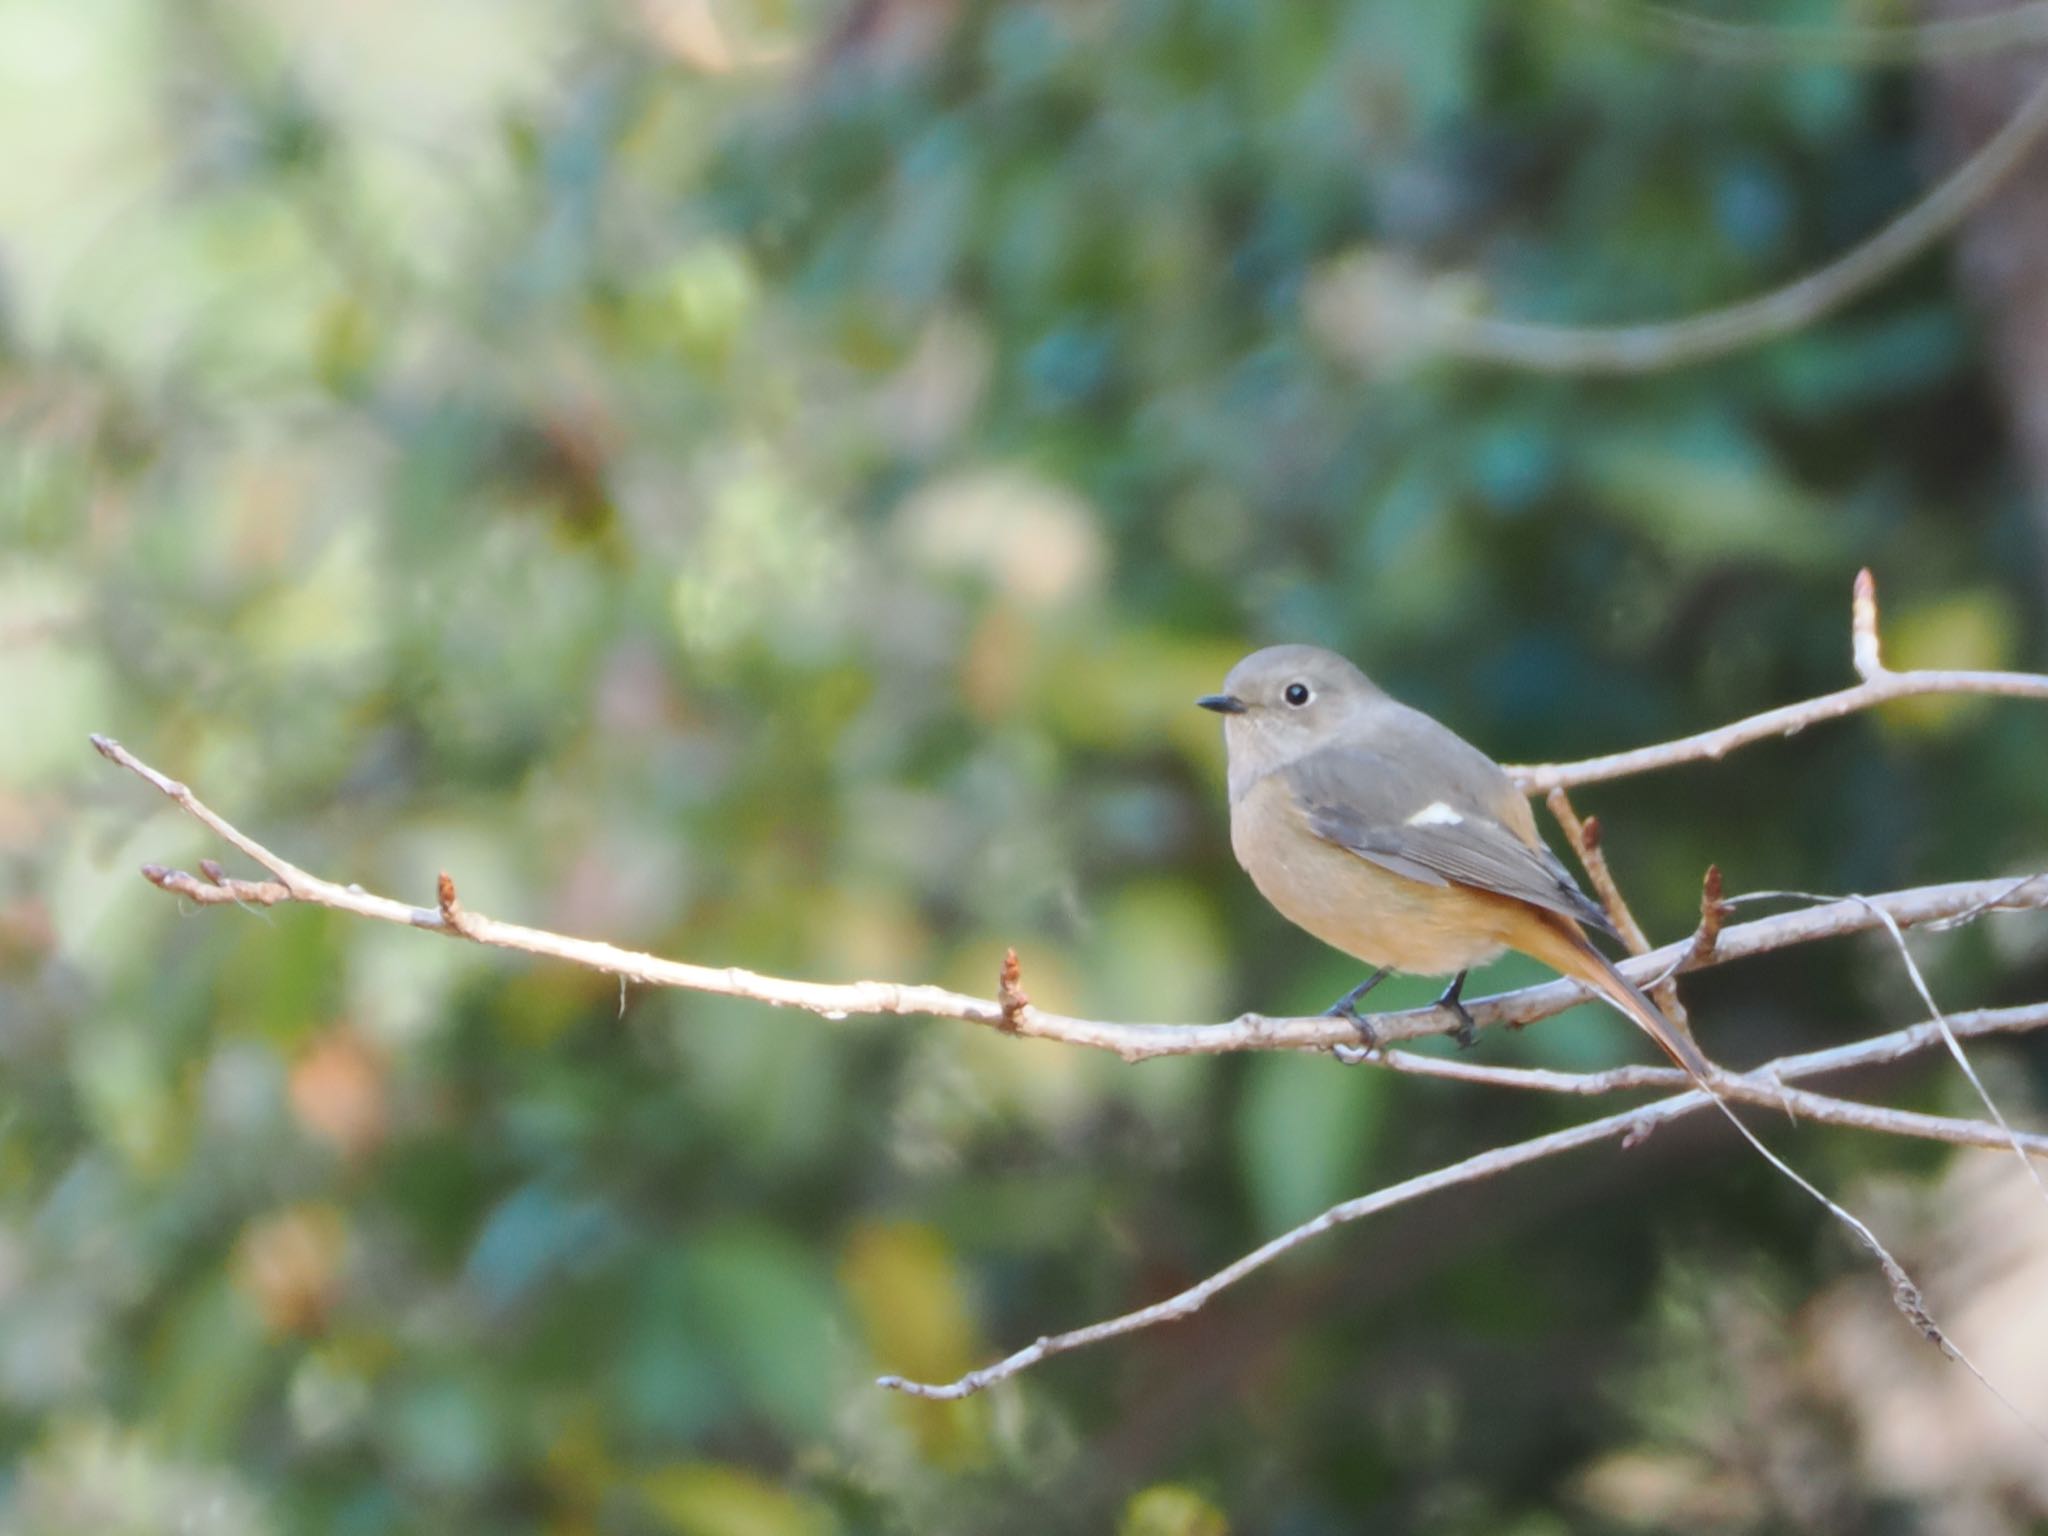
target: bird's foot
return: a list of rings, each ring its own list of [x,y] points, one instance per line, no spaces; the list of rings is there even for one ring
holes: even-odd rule
[[[1358,1000],[1383,981],[1389,968],[1383,966],[1323,1010],[1324,1018],[1347,1018],[1358,1033],[1358,1044],[1332,1044],[1331,1053],[1347,1067],[1354,1067],[1380,1048],[1380,1032],[1372,1027],[1372,1021],[1358,1011]]]
[[[1349,1020],[1358,1033],[1363,1046],[1369,1050],[1376,1049],[1379,1043],[1377,1033],[1367,1019],[1358,1011],[1357,1004],[1389,973],[1390,967],[1381,967],[1325,1010],[1325,1015]]]
[[[1437,1001],[1436,1006],[1447,1009],[1457,1018],[1458,1023],[1452,1032],[1452,1037],[1460,1050],[1469,1049],[1478,1040],[1478,1024],[1461,1000],[1462,989],[1468,973],[1460,971]]]

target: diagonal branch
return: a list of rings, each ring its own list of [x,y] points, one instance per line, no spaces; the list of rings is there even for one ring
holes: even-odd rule
[[[1422,314],[1409,320],[1423,346],[1469,361],[1556,374],[1640,375],[1700,362],[1798,332],[1882,283],[1951,233],[2024,163],[2048,130],[2048,79],[2042,80],[2002,128],[1927,193],[1865,241],[1792,283],[1749,299],[1678,319],[1612,326],[1573,326],[1461,313],[1424,289]]]
[[[1597,817],[1580,818],[1563,786],[1557,786],[1546,795],[1546,805],[1572,845],[1608,917],[1631,955],[1641,956],[1650,950],[1649,940],[1621,892],[1605,856],[1601,823]],[[1675,1030],[1691,1041],[1690,1019],[1676,987],[1676,968],[1646,988]],[[1709,922],[1708,907],[1703,904],[1702,924]],[[1697,945],[1697,937],[1688,950],[1688,959]]]
[[[1492,1178],[1529,1163],[1619,1137],[1632,1146],[1659,1126],[1715,1104],[1709,1093],[1695,1087],[1669,1098],[1507,1146],[1495,1148],[1337,1205],[1260,1246],[1195,1285],[1161,1301],[1105,1321],[1039,1339],[999,1361],[947,1383],[926,1383],[885,1375],[878,1384],[915,1396],[943,1400],[965,1398],[1056,1355],[1193,1315],[1219,1293],[1331,1229],[1444,1190]],[[1733,1095],[1781,1104],[1776,1082],[1872,1060],[1892,1059],[1887,1053],[1933,1042],[1940,1037],[1930,1025],[1922,1025],[1855,1046],[1784,1059],[1740,1077],[1724,1075],[1716,1085]],[[1895,1301],[1949,1350],[1908,1280],[1887,1264]],[[1616,1086],[1633,1086],[1654,1074],[1657,1081],[1689,1081],[1683,1073],[1671,1068],[1634,1068],[1615,1074]],[[1997,1022],[2024,1029],[2048,1026],[2048,1007],[2000,1011]],[[1951,1028],[1973,1027],[1992,1022],[1989,1016],[1950,1016]],[[1989,1126],[1987,1135],[1970,1143],[2006,1147],[2012,1144]],[[2048,1137],[2028,1137],[2032,1153],[2048,1156]],[[1471,1068],[1438,1074],[1473,1077]],[[1415,1057],[1395,1069],[1410,1070]],[[1499,1069],[1486,1077],[1502,1081]]]

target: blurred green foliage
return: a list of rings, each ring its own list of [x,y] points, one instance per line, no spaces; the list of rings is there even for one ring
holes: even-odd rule
[[[1160,1296],[1333,1199],[1569,1118],[1567,1107],[1281,1058],[1122,1064],[919,1019],[830,1021],[665,994],[309,910],[183,912],[133,874],[224,852],[84,747],[108,730],[306,867],[421,901],[447,868],[474,909],[701,961],[816,977],[930,978],[986,993],[1009,943],[1040,1003],[1098,1016],[1184,1020],[1319,1008],[1358,977],[1264,908],[1229,862],[1215,724],[1188,704],[1255,642],[1328,643],[1508,760],[1589,755],[1841,684],[1850,573],[1878,568],[1894,661],[1999,666],[2040,654],[2039,554],[1970,317],[1939,258],[1811,333],[1714,365],[1628,383],[1535,379],[1330,345],[1312,298],[1350,263],[1398,255],[1512,315],[1597,321],[1684,312],[1782,281],[1868,231],[1919,185],[1911,84],[1830,67],[1735,70],[1659,53],[1587,7],[1233,0],[310,4],[300,0],[0,0],[0,1306],[0,1525],[11,1532],[614,1531],[716,1536],[993,1531],[1247,1532],[1902,1529],[1951,1498],[2017,1502],[1998,1463],[1904,1484],[1857,1461],[1873,1430],[1822,1381],[1754,1387],[1778,1346],[1723,1353],[1699,1319],[1736,1294],[1780,1321],[1855,1265],[1801,1199],[1707,1133],[1557,1167],[1324,1242],[1176,1329],[1054,1362],[991,1398],[945,1408],[877,1394],[877,1370],[946,1377],[1038,1335]],[[2048,717],[2019,705],[1911,707],[1585,797],[1652,932],[1681,932],[1710,859],[1735,887],[1874,888],[2041,864]],[[1699,979],[1697,1027],[1731,1061],[1842,1038],[1910,1007],[1881,946],[1845,944]],[[2044,994],[2039,926],[2013,918],[1924,951],[1938,993],[1956,1005]],[[1837,1186],[1935,1190],[1944,1158],[1777,1126],[1776,1138]],[[1585,1011],[1483,1047],[1488,1059],[1598,1065],[1639,1052],[1625,1024]],[[2009,1103],[2039,1087],[2039,1058],[1984,1048]],[[1763,1434],[1808,1458],[1781,1478],[1744,1455]],[[1946,1103],[1933,1068],[1884,1085],[1905,1102]]]

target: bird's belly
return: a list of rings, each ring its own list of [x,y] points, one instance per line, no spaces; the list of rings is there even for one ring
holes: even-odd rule
[[[1486,963],[1504,952],[1512,916],[1498,900],[1458,885],[1433,885],[1401,876],[1315,837],[1297,825],[1270,826],[1247,797],[1232,817],[1233,850],[1258,889],[1282,915],[1317,938],[1371,966],[1427,975],[1449,975]]]

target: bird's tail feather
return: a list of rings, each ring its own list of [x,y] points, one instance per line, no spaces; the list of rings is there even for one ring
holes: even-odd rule
[[[1673,1023],[1641,989],[1627,979],[1590,941],[1576,924],[1564,919],[1555,918],[1523,931],[1515,945],[1565,974],[1591,985],[1614,1007],[1634,1022],[1676,1063],[1705,1087],[1710,1087],[1716,1070],[1685,1029]]]
[[[1596,987],[1614,1006],[1638,1025],[1669,1057],[1704,1086],[1710,1085],[1715,1069],[1685,1029],[1673,1023],[1648,995],[1622,975],[1611,962],[1582,938],[1583,963],[1575,974]]]

